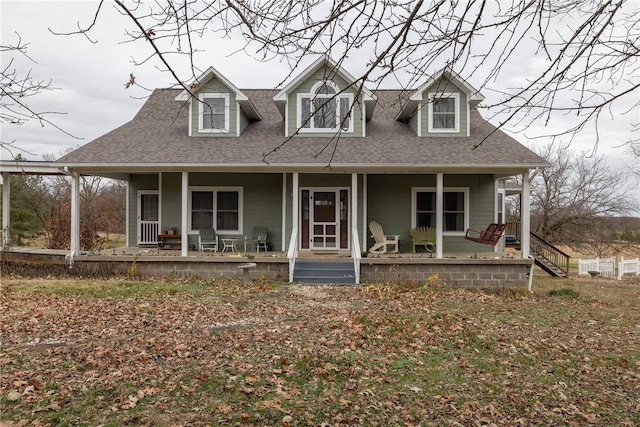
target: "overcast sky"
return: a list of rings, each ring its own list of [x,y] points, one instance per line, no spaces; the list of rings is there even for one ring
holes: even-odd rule
[[[0,0],[0,36],[4,45],[17,41],[19,35],[28,46],[28,54],[33,61],[15,54],[2,54],[2,68],[6,67],[13,56],[15,68],[22,73],[30,70],[35,80],[52,81],[53,90],[44,92],[29,100],[29,104],[34,110],[55,112],[46,117],[69,134],[64,133],[51,126],[32,121],[19,126],[2,123],[0,138],[3,142],[15,141],[15,145],[25,150],[24,156],[30,160],[42,160],[42,156],[47,154],[59,157],[62,152],[86,143],[132,119],[150,93],[147,89],[172,86],[174,82],[168,74],[159,72],[154,61],[138,66],[133,64],[132,57],[139,60],[149,54],[148,45],[127,43],[126,28],[133,28],[130,19],[122,16],[107,2],[95,27],[89,35],[95,44],[82,35],[53,35],[50,30],[66,33],[91,24],[98,2],[88,1],[12,1]],[[196,64],[204,69],[211,64],[240,88],[274,88],[285,79],[290,67],[282,61],[260,62],[241,52],[231,55],[241,47],[240,42],[229,39],[221,39],[212,35],[201,59],[210,63]],[[615,113],[601,122],[598,153],[606,155],[611,167],[624,168],[629,156],[619,145],[633,137],[632,123],[640,121],[640,112],[632,111],[623,116]],[[557,117],[544,127],[542,122],[526,129],[516,124],[505,127],[517,140],[530,147],[547,144],[549,139],[529,139],[528,136],[553,133],[554,126],[565,125],[566,118]],[[505,82],[516,82],[525,78],[523,70],[535,71],[538,67],[536,58],[524,56],[510,77],[508,71],[503,77]],[[594,149],[594,139],[587,133],[581,135],[572,142],[572,148],[577,151]],[[345,63],[345,69],[356,76],[366,52],[359,52]],[[134,73],[138,85],[125,90],[129,73]],[[187,69],[178,67],[185,79],[190,78]],[[490,103],[494,94],[482,91]],[[9,154],[3,150],[1,159],[9,159]],[[308,64],[316,59],[309,57]]]

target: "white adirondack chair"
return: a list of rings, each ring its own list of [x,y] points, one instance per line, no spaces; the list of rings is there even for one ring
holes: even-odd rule
[[[381,225],[374,221],[370,221],[369,227],[372,237],[376,243],[367,251],[372,254],[398,253],[399,251],[398,244],[399,246],[399,235],[385,235]]]

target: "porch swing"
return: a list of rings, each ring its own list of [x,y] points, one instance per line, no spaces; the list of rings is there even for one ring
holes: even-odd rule
[[[486,230],[481,231],[469,229],[467,229],[464,238],[471,241],[482,244],[493,246],[497,244],[499,240],[506,228],[506,224],[499,224],[493,223],[488,226]]]

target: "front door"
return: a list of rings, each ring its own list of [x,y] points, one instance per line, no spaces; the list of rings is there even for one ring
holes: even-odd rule
[[[301,190],[301,221],[300,225],[301,233],[301,249],[324,250],[348,249],[349,197],[347,188],[310,188]]]
[[[157,237],[159,233],[159,195],[157,191],[139,191],[138,196],[138,244],[153,244],[157,243]]]
[[[310,200],[312,207],[311,211],[312,215],[310,228],[311,234],[310,239],[311,249],[337,249],[338,235],[337,211],[336,196],[336,191],[313,191]]]

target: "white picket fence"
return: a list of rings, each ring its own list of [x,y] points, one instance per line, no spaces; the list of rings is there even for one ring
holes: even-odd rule
[[[635,273],[636,276],[640,275],[640,258],[637,258],[629,260],[625,260],[622,257],[621,260],[618,264],[618,277],[617,275],[618,280],[621,280],[623,275],[629,273]]]
[[[578,264],[579,275],[590,275],[589,271],[594,271],[599,272],[600,276],[611,278],[615,278],[616,276],[615,266],[616,260],[615,258],[597,258],[595,259],[589,259],[585,260],[579,259]]]
[[[598,272],[600,276],[621,280],[624,274],[635,273],[635,275],[640,275],[640,258],[637,258],[629,260],[624,260],[624,257],[616,266],[616,257],[611,258],[601,258],[583,260],[581,259],[578,260],[578,274],[587,276],[592,272]]]

